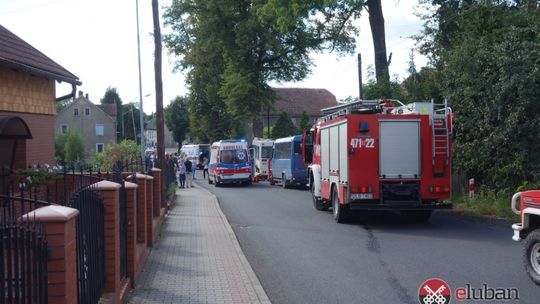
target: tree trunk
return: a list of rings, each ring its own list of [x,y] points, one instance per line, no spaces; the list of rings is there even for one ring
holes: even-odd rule
[[[381,79],[383,76],[385,80],[389,79],[388,63],[386,54],[385,31],[384,19],[381,4],[381,0],[369,0],[366,2],[369,14],[369,19],[373,41],[374,46],[375,60],[375,71],[377,80]]]
[[[161,34],[159,16],[159,7],[158,0],[152,0],[153,21],[154,29],[154,34],[155,52],[154,50],[155,60],[154,66],[155,72],[156,109],[156,118],[157,140],[157,155],[161,165],[161,196],[162,200],[166,200],[165,169],[164,134],[164,120],[163,97],[162,66],[162,49]]]

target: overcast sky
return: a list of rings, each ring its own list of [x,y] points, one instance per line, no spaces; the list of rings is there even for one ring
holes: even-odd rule
[[[139,92],[138,79],[136,16],[135,0],[0,0],[0,24],[8,29],[80,78],[83,83],[78,89],[88,93],[93,102],[98,103],[108,86],[117,88],[124,103],[138,101]],[[393,54],[390,73],[399,75],[401,79],[405,77],[410,49],[414,47],[414,41],[408,38],[421,32],[422,22],[413,13],[418,10],[417,0],[383,0],[383,11],[385,19],[387,52]],[[299,83],[272,83],[273,86],[315,88],[326,88],[340,99],[358,95],[358,80],[356,55],[338,57],[336,54],[312,54],[316,65],[310,77]],[[139,0],[139,8],[142,72],[142,95],[152,94],[144,99],[144,112],[149,113],[155,111],[154,77],[153,66],[153,39],[150,34],[153,30],[151,0]],[[164,102],[166,106],[175,96],[187,94],[183,75],[172,71],[175,58],[168,56],[164,48],[163,57]],[[367,13],[359,21],[360,32],[356,51],[362,53],[364,82],[368,65],[373,64],[373,47]],[[68,94],[72,88],[68,85],[60,83],[57,87],[57,96]],[[426,59],[416,54],[417,67],[425,65]],[[172,0],[159,0],[160,6],[168,5]],[[166,32],[167,28],[162,28],[162,32]]]

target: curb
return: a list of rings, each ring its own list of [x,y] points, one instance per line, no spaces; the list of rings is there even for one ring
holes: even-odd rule
[[[196,182],[194,182],[198,187],[200,189],[208,193],[213,199],[215,203],[215,206],[226,229],[232,242],[238,257],[243,267],[247,274],[256,293],[260,303],[271,304],[271,302],[263,288],[259,280],[248,261],[243,252],[240,246],[237,238],[228,220],[222,211],[218,200],[216,196],[211,192]]]

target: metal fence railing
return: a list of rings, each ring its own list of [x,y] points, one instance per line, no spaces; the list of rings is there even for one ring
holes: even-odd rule
[[[34,219],[24,220],[21,216],[40,207],[48,205],[48,203],[34,199],[30,199],[23,184],[18,187],[12,186],[4,189],[6,194],[0,194],[0,303],[47,303],[47,284],[48,280],[47,267],[48,256],[46,235],[43,226]]]

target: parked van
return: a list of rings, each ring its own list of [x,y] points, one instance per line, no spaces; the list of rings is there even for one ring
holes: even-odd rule
[[[254,138],[252,142],[254,169],[254,175],[257,179],[262,180],[267,180],[269,173],[269,166],[272,155],[274,140],[272,139],[258,138]]]
[[[180,155],[184,154],[192,163],[195,167],[199,169],[203,169],[203,161],[204,157],[209,158],[209,154],[210,144],[189,144],[181,146]]]
[[[248,151],[247,142],[243,140],[221,140],[217,142],[214,142],[210,148],[210,155],[208,180],[209,184],[214,183],[216,187],[226,183],[242,183],[251,184],[252,172]]]
[[[303,164],[300,144],[302,139],[301,135],[292,136],[284,138],[276,139],[274,143],[273,155],[272,156],[270,168],[271,175],[270,182],[272,186],[277,182],[281,183],[284,188],[287,188],[291,185],[297,185],[304,186],[308,185],[307,167]]]

